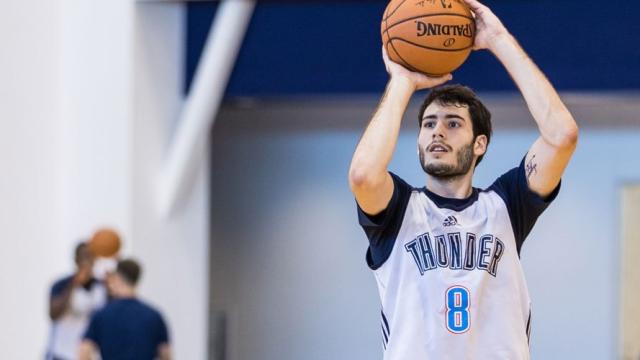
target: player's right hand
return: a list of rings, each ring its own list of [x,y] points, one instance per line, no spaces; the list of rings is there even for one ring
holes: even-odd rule
[[[382,54],[386,69],[389,75],[393,78],[402,78],[411,82],[414,86],[415,90],[419,90],[428,88],[432,88],[442,84],[452,79],[452,75],[450,73],[437,77],[432,77],[424,74],[411,71],[389,59],[388,55],[384,46],[382,48]]]
[[[88,282],[91,278],[92,274],[92,267],[90,263],[81,263],[76,273],[73,278],[73,285],[76,287],[81,286]]]

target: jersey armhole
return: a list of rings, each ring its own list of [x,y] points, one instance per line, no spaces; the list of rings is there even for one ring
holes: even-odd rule
[[[398,176],[390,172],[394,183],[394,191],[388,206],[379,214],[372,216],[366,214],[359,209],[360,224],[362,225],[369,240],[369,246],[366,253],[366,262],[370,269],[376,270],[386,262],[392,252],[396,239],[401,227],[413,188]]]
[[[556,197],[559,192],[561,181],[556,187],[549,196],[543,197],[535,193],[529,188],[525,173],[523,158],[518,167],[513,168],[498,178],[487,190],[495,192],[502,200],[505,204],[516,242],[518,256],[520,256],[521,247],[541,214]]]

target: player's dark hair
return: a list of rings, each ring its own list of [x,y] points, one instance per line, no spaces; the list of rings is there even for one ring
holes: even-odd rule
[[[88,245],[86,242],[82,241],[83,242],[79,242],[75,247],[74,252],[74,259],[78,259],[82,250],[84,250]]]
[[[427,107],[434,101],[441,105],[452,106],[467,106],[471,117],[474,140],[480,135],[485,135],[487,139],[487,148],[492,134],[491,114],[478,97],[469,87],[457,84],[445,85],[433,88],[424,101],[420,109],[418,116],[418,126],[422,127],[422,118]],[[484,155],[478,157],[475,167],[479,164]]]
[[[135,260],[131,259],[125,259],[118,261],[116,272],[128,283],[133,286],[136,285],[140,277],[141,272],[141,268],[139,264]]]

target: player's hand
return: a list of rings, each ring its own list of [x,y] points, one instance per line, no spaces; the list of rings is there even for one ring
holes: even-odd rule
[[[477,50],[486,49],[493,50],[495,44],[509,35],[509,32],[495,14],[486,6],[475,0],[463,0],[468,4],[474,15],[476,24],[476,32],[474,45],[474,49]]]
[[[447,74],[437,77],[432,77],[419,73],[411,71],[389,59],[388,55],[384,46],[383,45],[382,50],[383,58],[387,72],[393,78],[402,78],[408,80],[414,86],[415,90],[419,90],[428,88],[432,88],[442,84],[452,79],[452,74]]]
[[[92,275],[92,267],[90,263],[81,263],[73,279],[73,285],[76,287],[82,286],[90,280]]]

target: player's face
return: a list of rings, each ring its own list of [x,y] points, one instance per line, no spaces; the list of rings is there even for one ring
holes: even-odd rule
[[[76,253],[75,260],[76,264],[78,268],[85,267],[92,267],[94,262],[94,256],[87,245],[86,245],[79,247]]]
[[[421,164],[425,172],[432,176],[440,178],[453,178],[468,174],[474,163],[474,147],[473,127],[467,106],[444,105],[434,102],[425,109],[419,134],[418,143],[418,150]]]

